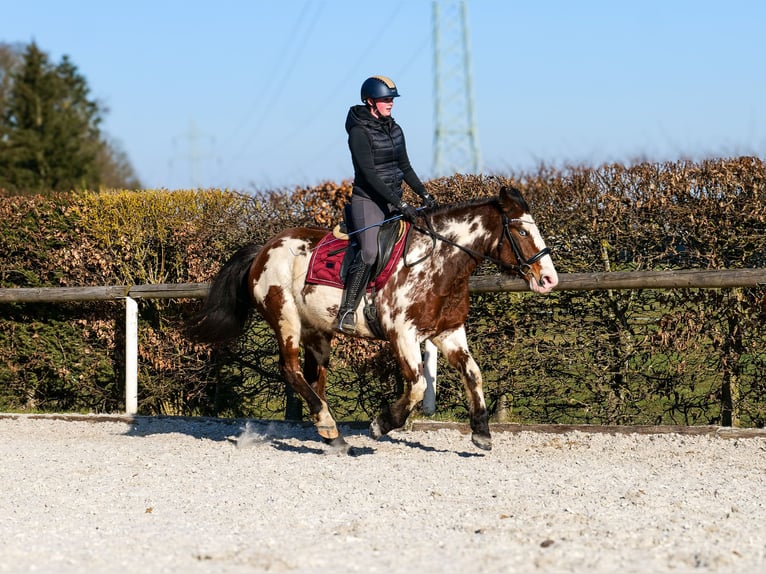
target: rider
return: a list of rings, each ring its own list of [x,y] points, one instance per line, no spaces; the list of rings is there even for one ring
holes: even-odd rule
[[[377,257],[377,238],[379,226],[396,209],[410,222],[418,215],[416,209],[402,201],[402,181],[406,182],[428,207],[434,206],[435,202],[411,166],[407,153],[403,131],[391,115],[394,98],[399,97],[398,89],[392,80],[384,76],[373,76],[366,79],[361,86],[361,99],[364,105],[351,106],[345,124],[355,174],[350,208],[345,211],[350,214],[349,232],[354,232],[359,249],[346,278],[343,300],[338,313],[338,331],[351,334],[356,331],[355,313],[370,277],[371,269]]]

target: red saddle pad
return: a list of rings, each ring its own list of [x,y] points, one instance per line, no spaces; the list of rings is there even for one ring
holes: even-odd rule
[[[306,283],[325,285],[343,289],[344,285],[340,278],[340,270],[349,240],[336,238],[332,233],[328,233],[322,239],[312,253],[306,278]],[[383,287],[393,272],[404,251],[406,233],[404,233],[394,246],[389,260],[383,270],[366,286],[369,291],[373,286],[377,290]]]

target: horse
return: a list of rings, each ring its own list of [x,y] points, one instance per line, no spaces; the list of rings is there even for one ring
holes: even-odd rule
[[[420,345],[430,341],[459,373],[467,396],[472,442],[481,450],[491,450],[491,435],[480,370],[469,349],[464,324],[469,312],[469,276],[484,259],[497,265],[502,272],[523,277],[533,292],[549,293],[559,281],[550,253],[519,189],[502,186],[497,196],[421,210],[408,228],[404,252],[384,285],[377,291],[374,301],[379,327],[373,330],[361,317],[362,302],[357,310],[357,333],[352,336],[386,339],[404,377],[404,392],[393,404],[386,406],[370,424],[369,433],[375,441],[395,429],[403,427],[414,408],[423,400],[427,385]],[[222,267],[214,279],[192,332],[200,341],[221,342],[240,336],[253,309],[269,324],[278,341],[280,370],[285,381],[305,401],[317,433],[329,447],[350,450],[330,411],[325,393],[332,338],[337,334],[337,314],[343,290],[332,286],[306,283],[311,254],[329,230],[311,227],[285,229],[260,246],[252,244],[240,248]],[[304,348],[304,364],[300,365],[300,346]]]

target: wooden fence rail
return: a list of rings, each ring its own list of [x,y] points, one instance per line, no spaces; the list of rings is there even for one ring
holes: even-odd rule
[[[129,297],[135,299],[203,298],[206,296],[209,288],[207,284],[201,283],[191,283],[187,284],[160,284],[129,286],[59,287],[25,288],[0,288],[0,303],[28,303],[118,300]]]
[[[27,288],[0,288],[0,303],[26,303],[95,301],[102,300],[126,300],[126,413],[130,415],[137,413],[138,331],[138,299],[203,298],[207,296],[209,285],[202,283],[119,286],[61,287]],[[733,270],[685,270],[583,273],[560,274],[556,290],[594,290],[720,288],[753,287],[766,285],[766,268]],[[498,275],[470,277],[469,290],[473,293],[502,292],[522,292],[530,289],[523,279]],[[430,364],[429,371],[435,373],[435,349],[426,348],[425,360]],[[429,387],[424,404],[429,403],[427,409],[432,408],[435,399],[433,381],[429,381]]]
[[[766,285],[766,267],[734,270],[686,270],[580,273],[561,274],[555,290],[615,290],[648,289],[721,288],[752,287]],[[469,287],[472,292],[522,291],[529,290],[526,282],[517,278],[499,275],[471,277]]]
[[[690,270],[581,273],[560,274],[556,290],[596,290],[722,288],[766,286],[766,268],[734,270]],[[72,301],[118,300],[128,297],[136,299],[205,298],[209,286],[204,283],[186,283],[182,284],[160,284],[125,286],[61,287],[25,288],[0,288],[0,303],[63,302]],[[498,275],[470,277],[469,288],[472,293],[503,292],[521,292],[530,290],[523,279]]]

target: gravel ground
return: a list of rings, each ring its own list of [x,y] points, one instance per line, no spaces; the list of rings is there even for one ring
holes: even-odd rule
[[[495,432],[493,452],[479,452],[459,430],[401,431],[374,443],[363,430],[343,429],[354,448],[354,456],[328,453],[311,428],[259,422],[239,423],[205,419],[99,418],[97,422],[6,415],[0,419],[0,572],[100,573],[105,572],[163,572],[184,574],[226,572],[503,573],[766,572],[766,435],[757,433],[749,438],[722,438],[716,435]]]

